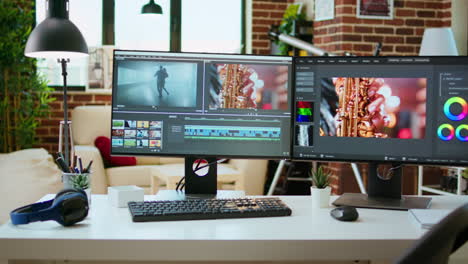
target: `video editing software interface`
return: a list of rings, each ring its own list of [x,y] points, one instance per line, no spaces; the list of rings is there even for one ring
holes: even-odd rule
[[[236,156],[290,158],[291,118],[292,57],[182,53],[174,53],[116,50],[114,53],[112,119],[112,154],[159,155],[177,155]]]
[[[296,57],[294,63],[295,70],[294,127],[293,159],[306,160],[311,159],[380,161],[414,163],[452,164],[468,165],[468,57],[314,57]]]

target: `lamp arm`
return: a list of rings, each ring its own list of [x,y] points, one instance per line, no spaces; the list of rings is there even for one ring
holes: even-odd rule
[[[64,100],[63,98],[64,106],[63,104],[64,112],[64,146],[65,161],[67,165],[68,165],[72,164],[70,163],[69,134],[68,112],[67,93],[67,63],[71,60],[67,59],[59,59],[58,62],[61,63],[62,72],[63,80],[63,88]]]

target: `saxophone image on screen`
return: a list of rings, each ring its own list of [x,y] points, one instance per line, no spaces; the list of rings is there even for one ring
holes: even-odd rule
[[[386,138],[388,135],[384,133],[377,133],[376,128],[372,121],[373,117],[378,113],[369,111],[369,106],[373,100],[386,100],[380,94],[372,94],[373,99],[369,94],[372,85],[376,78],[337,78],[334,81],[335,88],[339,99],[337,113],[335,117],[337,131],[336,136],[341,137],[365,137]]]
[[[239,109],[256,108],[257,106],[256,101],[251,99],[255,84],[251,77],[252,75],[256,74],[254,69],[245,66],[241,64],[224,64],[219,71],[219,75],[222,83],[222,87],[220,97],[221,108],[235,108]]]

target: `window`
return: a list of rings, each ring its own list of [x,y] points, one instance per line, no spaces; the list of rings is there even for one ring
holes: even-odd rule
[[[115,46],[119,49],[142,50],[169,51],[170,43],[170,0],[156,0],[157,4],[161,6],[163,11],[163,15],[141,15],[141,9],[143,5],[147,4],[150,0],[115,0]]]
[[[156,0],[155,2],[162,7],[163,15],[141,15],[141,9],[150,0],[70,0],[70,20],[78,27],[85,38],[89,48],[90,58],[72,60],[68,65],[68,84],[71,89],[84,90],[84,87],[93,88],[110,88],[111,78],[111,68],[112,48],[133,50],[174,51],[179,50],[197,52],[241,53],[243,49],[243,9],[245,0]],[[50,86],[62,87],[63,83],[60,66],[55,59],[42,59],[37,62],[38,71],[46,76]],[[36,22],[40,24],[45,18],[45,10],[46,0],[36,0]],[[105,44],[110,46],[103,46],[103,36],[105,36]],[[102,10],[105,5],[107,10]]]
[[[101,46],[102,30],[102,2],[94,0],[69,1],[69,18],[79,29],[83,35],[89,47]],[[88,82],[88,75],[87,71],[88,61],[87,57],[80,59],[72,59],[67,66],[68,75],[67,78],[67,83],[71,88],[74,86],[85,87]],[[49,81],[49,86],[55,86],[62,87],[63,83],[60,66],[56,59],[39,59],[37,64],[39,73],[44,74]],[[46,15],[46,0],[36,0],[36,23],[38,24],[44,20]]]
[[[240,53],[242,50],[242,0],[231,0],[227,1],[213,0],[182,0],[182,10],[181,47],[182,51],[203,52]]]

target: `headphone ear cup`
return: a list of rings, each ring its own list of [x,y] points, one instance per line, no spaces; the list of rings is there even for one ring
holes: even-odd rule
[[[74,193],[78,191],[77,189],[67,188],[69,189],[64,189],[59,192],[56,194],[55,199],[59,198],[59,197],[69,193]]]
[[[54,211],[61,215],[55,219],[55,220],[64,226],[70,226],[74,224],[83,220],[88,215],[89,205],[88,199],[86,194],[83,190],[77,189],[66,189],[59,192],[54,199],[53,203],[51,207],[55,209]]]
[[[75,191],[81,193],[84,197],[86,200],[87,202],[88,200],[88,199],[87,195],[85,191],[81,189],[74,189]]]
[[[59,200],[60,197],[65,195],[74,193],[78,193],[82,194],[84,198],[88,201],[87,195],[86,195],[85,191],[84,191],[80,189],[76,189],[68,188],[69,189],[65,189],[57,193],[55,198],[54,199],[54,203]]]

